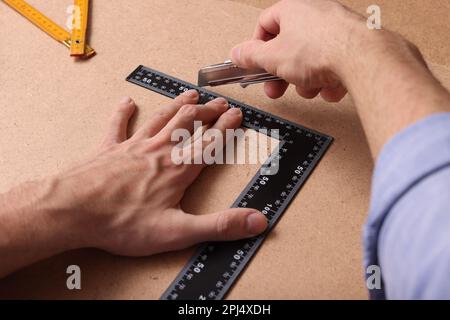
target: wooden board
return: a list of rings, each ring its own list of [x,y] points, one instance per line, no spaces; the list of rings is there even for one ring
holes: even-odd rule
[[[154,109],[168,102],[167,98],[154,94],[125,82],[125,77],[140,63],[192,82],[196,81],[196,73],[201,66],[222,61],[227,58],[231,47],[250,36],[260,10],[253,6],[222,0],[139,1],[135,0],[92,1],[90,43],[99,54],[89,61],[75,62],[70,58],[67,49],[52,40],[4,4],[0,3],[0,93],[2,104],[0,120],[0,192],[26,180],[56,172],[83,158],[99,143],[103,133],[102,128],[116,102],[124,95],[133,96],[140,108],[135,127],[142,123]],[[316,299],[320,298],[363,299],[367,297],[363,279],[361,233],[369,202],[370,179],[373,165],[360,123],[349,98],[336,105],[326,103],[319,99],[311,101],[301,100],[292,89],[281,99],[274,101],[265,97],[259,85],[242,90],[236,85],[216,90],[229,96],[335,137],[336,141],[229,295],[232,299]],[[79,250],[52,258],[20,271],[0,281],[0,298],[137,299],[157,299],[192,254],[193,248],[183,251],[142,258],[127,258],[115,256],[96,250]],[[257,169],[250,166],[216,166],[208,169],[190,189],[183,202],[184,207],[192,212],[205,213],[227,208]],[[70,0],[29,1],[61,25],[67,21],[66,8],[71,4]],[[66,290],[66,266],[78,264],[82,270],[82,291]],[[443,63],[447,56],[437,35],[428,37],[423,44],[436,61]],[[443,66],[434,66],[446,85],[450,85],[450,70]],[[430,2],[423,0],[422,4],[432,11]]]

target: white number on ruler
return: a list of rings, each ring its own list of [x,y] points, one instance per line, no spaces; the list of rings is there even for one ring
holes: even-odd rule
[[[260,181],[261,186],[262,185],[266,185],[266,184],[269,180],[269,178],[265,176],[261,178],[263,179],[261,180]]]
[[[237,254],[234,255],[234,259],[236,260],[240,260],[244,254],[245,253],[241,250],[239,250],[238,249]]]
[[[262,211],[263,214],[265,215],[269,214],[268,213],[271,209],[272,208],[272,204],[267,204]]]
[[[73,5],[71,5],[67,7],[66,13],[70,15],[69,16],[66,22],[66,26],[71,32],[75,26],[75,29],[81,29],[81,10],[79,6]]]
[[[298,166],[296,170],[295,171],[295,172],[297,175],[302,173],[304,169],[302,166]]]
[[[200,273],[203,268],[204,268],[204,264],[200,262],[199,262],[195,268],[193,270],[195,271],[193,272]]]

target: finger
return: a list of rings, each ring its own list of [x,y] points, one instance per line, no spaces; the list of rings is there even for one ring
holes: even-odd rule
[[[266,82],[264,85],[264,90],[267,96],[272,99],[276,99],[279,98],[284,95],[289,85],[286,81],[273,81],[271,82]]]
[[[261,40],[266,42],[271,40],[275,38],[277,35],[278,34],[273,34],[266,31],[262,26],[258,24],[254,32],[253,39],[256,40]]]
[[[102,144],[106,146],[110,145],[123,142],[127,139],[127,135],[128,123],[136,108],[135,103],[130,97],[124,97],[115,109],[110,119],[106,135]]]
[[[218,98],[205,105],[183,105],[177,113],[158,134],[154,136],[154,139],[163,142],[171,141],[171,137],[174,130],[181,129],[187,129],[191,134],[194,130],[194,121],[200,121],[202,126],[216,121],[228,108],[228,102],[223,98]]]
[[[227,137],[226,132],[227,129],[236,129],[240,127],[243,117],[241,110],[238,108],[230,108],[228,111],[221,115],[215,124],[205,132],[202,138],[197,140],[193,141],[191,145],[186,146],[186,148],[190,148],[191,152],[189,153],[193,159],[191,163],[198,164],[202,164],[199,166],[191,167],[191,169],[197,176],[205,166],[216,163],[217,156],[222,152],[225,145]],[[201,152],[195,152],[194,148],[201,148]],[[201,158],[197,159],[196,160],[196,156]]]
[[[307,99],[312,99],[314,98],[320,93],[321,89],[319,88],[306,88],[298,86],[296,88],[297,93],[301,96]]]
[[[259,40],[268,41],[272,39],[280,33],[279,12],[278,7],[274,6],[264,10],[259,17],[256,29],[254,33],[253,39]]]
[[[210,129],[213,123],[211,123],[206,125],[205,125],[201,128],[199,128],[200,130],[199,134],[194,134],[192,141],[193,144],[196,140],[201,139],[206,130]],[[210,101],[205,104],[206,106],[217,103],[216,102],[216,99]],[[224,104],[228,104],[228,103],[225,99],[225,98],[220,97],[219,101],[221,102],[223,101]],[[222,100],[223,98],[225,100]]]
[[[220,130],[219,131],[223,134],[221,135],[225,136],[226,130],[229,129],[235,129],[241,126],[242,120],[243,117],[242,112],[239,108],[230,108],[225,113],[221,115],[217,121],[212,127],[212,129]]]
[[[158,133],[175,115],[183,105],[189,104],[193,104],[197,103],[199,96],[198,92],[193,89],[189,90],[178,96],[167,106],[163,108],[158,111],[148,119],[140,129],[134,134],[133,139],[144,139],[152,137]]]
[[[339,87],[333,88],[325,88],[321,90],[320,94],[323,99],[329,102],[338,102],[342,100],[346,95],[347,93],[347,89],[341,85],[337,86]]]
[[[180,236],[180,240],[188,246],[201,242],[210,241],[229,241],[253,237],[261,233],[267,228],[268,224],[266,217],[261,213],[253,209],[241,208],[232,208],[217,213],[202,215],[194,215],[186,214],[182,215],[182,228]]]
[[[234,64],[244,68],[262,68],[268,71],[270,66],[276,66],[275,54],[275,50],[271,48],[276,40],[275,39],[270,41],[266,42],[262,40],[250,40],[242,43],[234,47],[231,52],[231,58]]]

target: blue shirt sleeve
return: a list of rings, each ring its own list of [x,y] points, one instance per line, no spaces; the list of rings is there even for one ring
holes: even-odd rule
[[[450,299],[450,113],[440,113],[428,117],[402,131],[385,146],[377,162],[372,184],[372,194],[369,216],[364,232],[365,267],[380,266],[382,282],[381,288],[368,290],[372,299]]]

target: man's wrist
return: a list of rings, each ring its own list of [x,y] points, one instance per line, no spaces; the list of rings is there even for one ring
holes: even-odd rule
[[[369,30],[364,22],[358,21],[347,24],[348,39],[341,47],[340,54],[336,54],[336,60],[333,65],[334,71],[350,94],[356,106],[369,142],[372,154],[376,158],[384,144],[402,129],[431,114],[438,112],[445,112],[449,111],[448,102],[448,93],[431,74],[419,50],[407,40],[400,35],[386,30]]]
[[[12,209],[23,218],[23,222],[29,224],[29,228],[36,232],[36,236],[44,241],[55,242],[52,246],[55,250],[64,251],[81,247],[83,238],[80,234],[80,228],[83,224],[82,217],[75,212],[70,191],[65,188],[63,179],[59,176],[51,176],[40,180],[26,183],[11,191],[9,198],[13,200]]]
[[[368,51],[375,50],[383,45],[385,34],[389,31],[373,30],[369,30],[367,27],[363,17],[352,12],[346,12],[346,14],[340,21],[339,28],[336,28],[334,38],[334,52],[329,58],[329,62],[330,68],[347,87],[351,85],[351,81],[355,78],[355,68],[358,73],[362,72],[360,64],[369,65],[367,55]]]
[[[355,14],[353,18],[345,19],[341,40],[342,44],[338,48],[332,65],[332,69],[350,91],[355,83],[360,84],[363,78],[372,78],[372,73],[384,74],[386,70],[390,70],[390,66],[394,64],[398,65],[399,62],[406,62],[418,64],[425,64],[421,56],[419,51],[414,49],[411,43],[401,36],[395,33],[385,29],[377,30],[368,29],[365,20]]]
[[[86,214],[84,214],[83,205],[77,206],[78,201],[75,190],[70,185],[64,176],[60,175],[56,175],[45,179],[42,183],[44,187],[40,193],[36,205],[39,210],[44,216],[49,225],[54,229],[51,232],[54,239],[61,242],[61,251],[71,250],[86,247],[92,246],[87,236],[88,232],[92,227],[89,222]]]
[[[68,207],[63,205],[58,196],[61,192],[61,185],[58,177],[52,177],[37,181],[25,183],[0,196],[0,204],[2,208],[0,214],[0,257],[2,261],[0,268],[0,277],[5,275],[17,269],[35,262],[66,251],[79,248],[84,246],[79,220]]]

